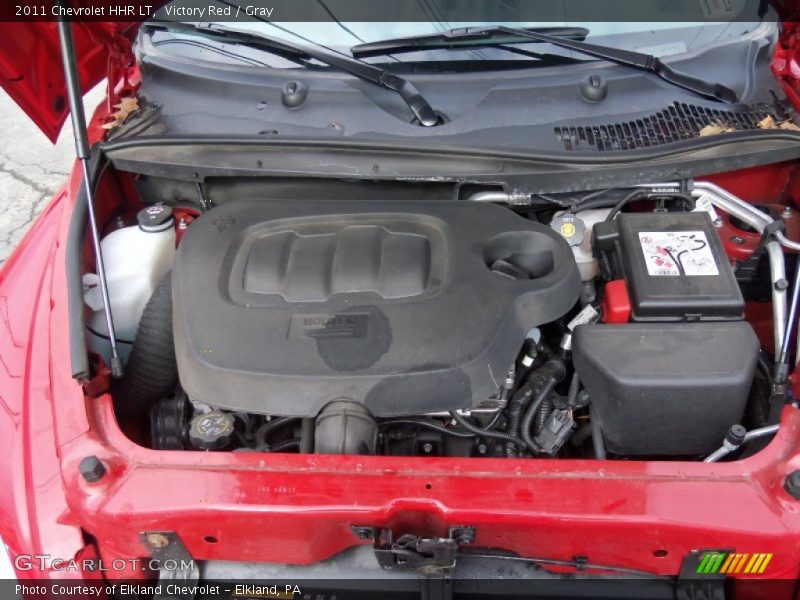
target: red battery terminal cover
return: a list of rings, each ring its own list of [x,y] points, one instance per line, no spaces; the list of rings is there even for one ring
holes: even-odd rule
[[[631,304],[626,283],[624,279],[618,279],[607,282],[604,289],[604,295],[602,303],[602,321],[606,323],[615,324],[629,323],[631,312]]]

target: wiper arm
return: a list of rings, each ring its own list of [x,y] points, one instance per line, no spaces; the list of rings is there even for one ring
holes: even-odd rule
[[[511,44],[530,43],[530,38],[516,34],[510,35],[501,31],[496,27],[467,27],[453,29],[437,34],[406,37],[359,44],[350,49],[352,55],[357,58],[363,58],[413,52],[424,50],[473,48]],[[519,31],[540,33],[578,41],[584,40],[589,33],[589,29],[578,27],[541,27],[539,28],[527,28]]]
[[[246,32],[230,29],[211,23],[196,24],[172,22],[150,22],[143,25],[151,29],[161,29],[194,33],[228,43],[264,49],[273,53],[293,60],[310,58],[332,67],[339,69],[361,79],[395,92],[402,98],[421,125],[428,127],[438,125],[439,116],[413,84],[404,78],[354,58],[317,48],[300,45],[260,33]]]
[[[454,48],[469,46],[491,46],[503,43],[520,43],[520,39],[550,44],[607,61],[652,73],[661,79],[671,84],[711,99],[732,104],[738,103],[739,99],[735,91],[720,83],[712,83],[677,71],[655,56],[643,53],[588,43],[561,35],[552,35],[533,29],[520,29],[497,25],[488,27],[454,29],[442,34],[412,38],[400,38],[356,46],[350,50],[357,57],[372,56],[380,54],[416,51],[421,49]],[[513,41],[501,41],[503,35]]]

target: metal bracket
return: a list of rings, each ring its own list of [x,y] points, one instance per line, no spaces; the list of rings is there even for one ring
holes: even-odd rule
[[[360,540],[373,540],[373,549],[378,562],[384,570],[413,571],[420,576],[420,594],[422,600],[452,600],[453,595],[450,571],[455,566],[459,546],[474,543],[476,530],[473,526],[451,526],[447,538],[431,537],[420,537],[413,534],[403,534],[395,540],[391,529],[383,529],[366,526],[351,526],[353,532]]]
[[[410,570],[433,574],[455,567],[458,544],[455,540],[447,538],[426,538],[418,537],[412,534],[403,534],[394,542],[389,534],[387,542],[375,548],[375,553],[380,565],[385,569]]]
[[[196,587],[200,575],[199,568],[175,532],[144,532],[140,534],[140,538],[152,557],[162,566],[172,566],[176,568],[160,568],[158,579],[161,590],[167,590],[170,583],[181,583],[181,589],[189,590]],[[172,595],[164,593],[154,595],[152,600],[194,600],[194,593],[186,591],[178,595]]]
[[[416,571],[425,576],[436,576],[446,573],[455,566],[459,546],[473,543],[475,539],[475,528],[468,526],[456,526],[450,528],[448,537],[420,537],[413,534],[404,534],[395,539],[391,530],[359,526],[355,526],[351,528],[358,539],[372,539],[374,552],[381,567],[388,570]]]

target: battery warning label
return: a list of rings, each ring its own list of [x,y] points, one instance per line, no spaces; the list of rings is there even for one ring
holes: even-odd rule
[[[673,231],[671,232],[639,232],[639,239],[649,276],[715,276],[720,274],[707,238],[703,231]]]

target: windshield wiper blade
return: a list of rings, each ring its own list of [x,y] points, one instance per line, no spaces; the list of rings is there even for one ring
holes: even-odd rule
[[[661,79],[673,85],[711,99],[732,104],[738,103],[739,99],[735,91],[722,84],[710,82],[675,70],[655,56],[639,52],[592,44],[562,36],[551,35],[532,29],[520,29],[497,25],[491,27],[454,29],[444,33],[416,38],[400,38],[356,46],[350,50],[356,57],[373,56],[377,53],[386,54],[413,51],[422,49],[453,48],[469,46],[489,46],[500,45],[502,36],[515,38],[513,43],[520,43],[518,39],[550,44],[607,61],[652,73]],[[364,46],[368,46],[365,53]]]
[[[260,33],[246,32],[224,27],[211,23],[202,23],[196,24],[172,22],[151,22],[145,24],[146,28],[195,33],[228,43],[263,49],[293,60],[310,58],[348,73],[356,77],[395,92],[402,98],[420,124],[427,127],[439,124],[439,116],[413,84],[406,79],[378,67],[344,55],[318,48],[301,45]]]
[[[474,48],[510,44],[531,43],[530,37],[515,34],[511,35],[501,31],[496,27],[481,27],[456,28],[441,33],[400,38],[364,43],[351,47],[350,52],[355,58],[362,58],[413,52],[422,50]],[[522,31],[539,33],[582,42],[589,33],[588,29],[580,27],[557,27],[526,28]]]

